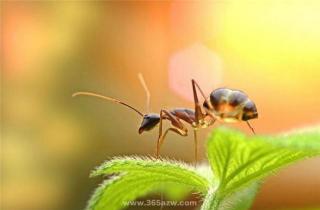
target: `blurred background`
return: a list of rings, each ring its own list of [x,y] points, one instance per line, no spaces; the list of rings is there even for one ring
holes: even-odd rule
[[[143,112],[146,108],[146,95],[137,78],[139,72],[143,73],[151,93],[151,106],[154,113],[163,108],[184,107],[193,108],[190,78],[195,78],[208,95],[216,87],[229,87],[243,90],[255,101],[259,111],[259,119],[251,122],[259,134],[275,134],[302,127],[319,124],[320,110],[319,88],[320,84],[320,2],[315,0],[295,1],[262,0],[258,1],[238,0],[212,1],[96,1],[1,1],[1,104],[2,112],[1,127],[2,131],[1,164],[1,210],[40,210],[83,209],[91,193],[101,180],[88,178],[89,172],[103,161],[115,155],[145,155],[154,153],[157,130],[139,135],[137,131],[141,120],[137,114],[118,105],[87,97],[71,98],[72,93],[81,90],[91,91],[122,99]],[[253,206],[255,210],[271,209],[320,208],[320,158],[302,162],[285,170],[266,181]],[[170,133],[162,149],[162,155],[186,161],[193,160],[192,136],[184,138]],[[210,130],[202,130],[200,154],[205,162],[204,138]],[[245,124],[230,125],[250,134]]]

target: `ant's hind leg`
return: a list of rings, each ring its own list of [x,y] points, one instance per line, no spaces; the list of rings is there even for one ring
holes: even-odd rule
[[[209,106],[210,109],[212,109],[212,107],[211,103],[207,100],[205,95],[203,91],[202,91],[200,87],[194,79],[192,79],[192,87],[194,99],[195,111],[195,123],[198,124],[200,120],[203,120],[206,114],[202,113],[202,104],[200,104],[196,88],[200,91],[200,93],[204,99],[205,103]]]
[[[254,129],[249,122],[250,121],[246,121],[247,123],[247,124],[253,133],[253,134],[257,134],[256,133]]]

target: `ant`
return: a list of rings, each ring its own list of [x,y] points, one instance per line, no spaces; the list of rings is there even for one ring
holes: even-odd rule
[[[183,122],[190,124],[193,129],[194,139],[194,147],[195,163],[197,163],[198,155],[198,146],[197,131],[201,128],[206,128],[213,125],[217,120],[228,123],[235,122],[239,122],[243,121],[247,123],[252,132],[255,134],[254,128],[250,125],[249,120],[258,118],[258,113],[254,102],[248,98],[248,97],[243,91],[226,88],[219,88],[211,92],[210,96],[206,97],[200,87],[194,79],[191,80],[194,100],[194,110],[186,108],[176,108],[168,110],[162,108],[159,114],[155,113],[150,113],[144,114],[135,108],[126,103],[116,99],[91,92],[77,92],[72,95],[72,97],[81,96],[92,96],[113,102],[121,104],[131,109],[137,113],[142,117],[142,121],[138,130],[139,134],[143,133],[145,131],[149,131],[159,124],[159,133],[156,148],[156,157],[159,158],[160,148],[164,141],[169,131],[176,133],[182,136],[188,136],[188,130],[186,126]],[[137,75],[147,95],[147,109],[149,108],[150,100],[150,93],[144,80],[142,74]],[[171,126],[163,132],[163,120],[167,120],[171,122]],[[198,98],[197,89],[205,100],[201,106]]]

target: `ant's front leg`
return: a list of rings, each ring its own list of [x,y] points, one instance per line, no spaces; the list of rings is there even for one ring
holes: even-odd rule
[[[167,129],[166,130],[162,136],[158,139],[157,152],[157,159],[159,156],[160,148],[163,143],[165,138],[169,131],[172,131],[182,136],[187,136],[187,133],[177,128],[173,127]]]
[[[158,137],[156,151],[156,157],[159,158],[160,148],[163,143],[166,136],[169,131],[172,131],[182,136],[187,136],[187,130],[185,126],[184,126],[182,122],[169,112],[165,110],[161,110],[160,113],[159,135]],[[162,124],[163,119],[167,119],[171,121],[171,122],[174,127],[168,128],[162,135]]]

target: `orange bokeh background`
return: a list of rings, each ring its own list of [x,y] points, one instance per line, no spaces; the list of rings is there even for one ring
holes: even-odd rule
[[[2,129],[2,209],[10,210],[19,209],[82,209],[98,181],[87,178],[90,170],[107,158],[116,155],[153,153],[157,131],[139,136],[137,131],[140,121],[138,116],[119,106],[93,99],[83,98],[71,99],[71,93],[80,90],[89,90],[122,99],[141,110],[145,111],[145,94],[137,78],[137,73],[142,72],[150,89],[152,111],[157,112],[162,108],[193,107],[190,78],[195,78],[208,95],[216,87],[228,87],[244,90],[258,106],[259,118],[252,123],[259,134],[274,134],[307,126],[319,125],[320,113],[320,97],[318,97],[320,77],[320,1],[267,1],[228,0],[222,1],[182,1],[74,2],[70,1],[52,2],[1,1],[1,19]],[[313,159],[294,166],[267,180],[254,205],[253,209],[273,209],[309,207],[320,207],[320,180],[319,159]],[[163,155],[187,161],[192,161],[192,137],[184,138],[170,134],[162,150]],[[250,133],[245,124],[239,123],[231,126]],[[205,162],[205,149],[202,144],[200,150]],[[203,140],[209,130],[203,130],[200,135]]]

